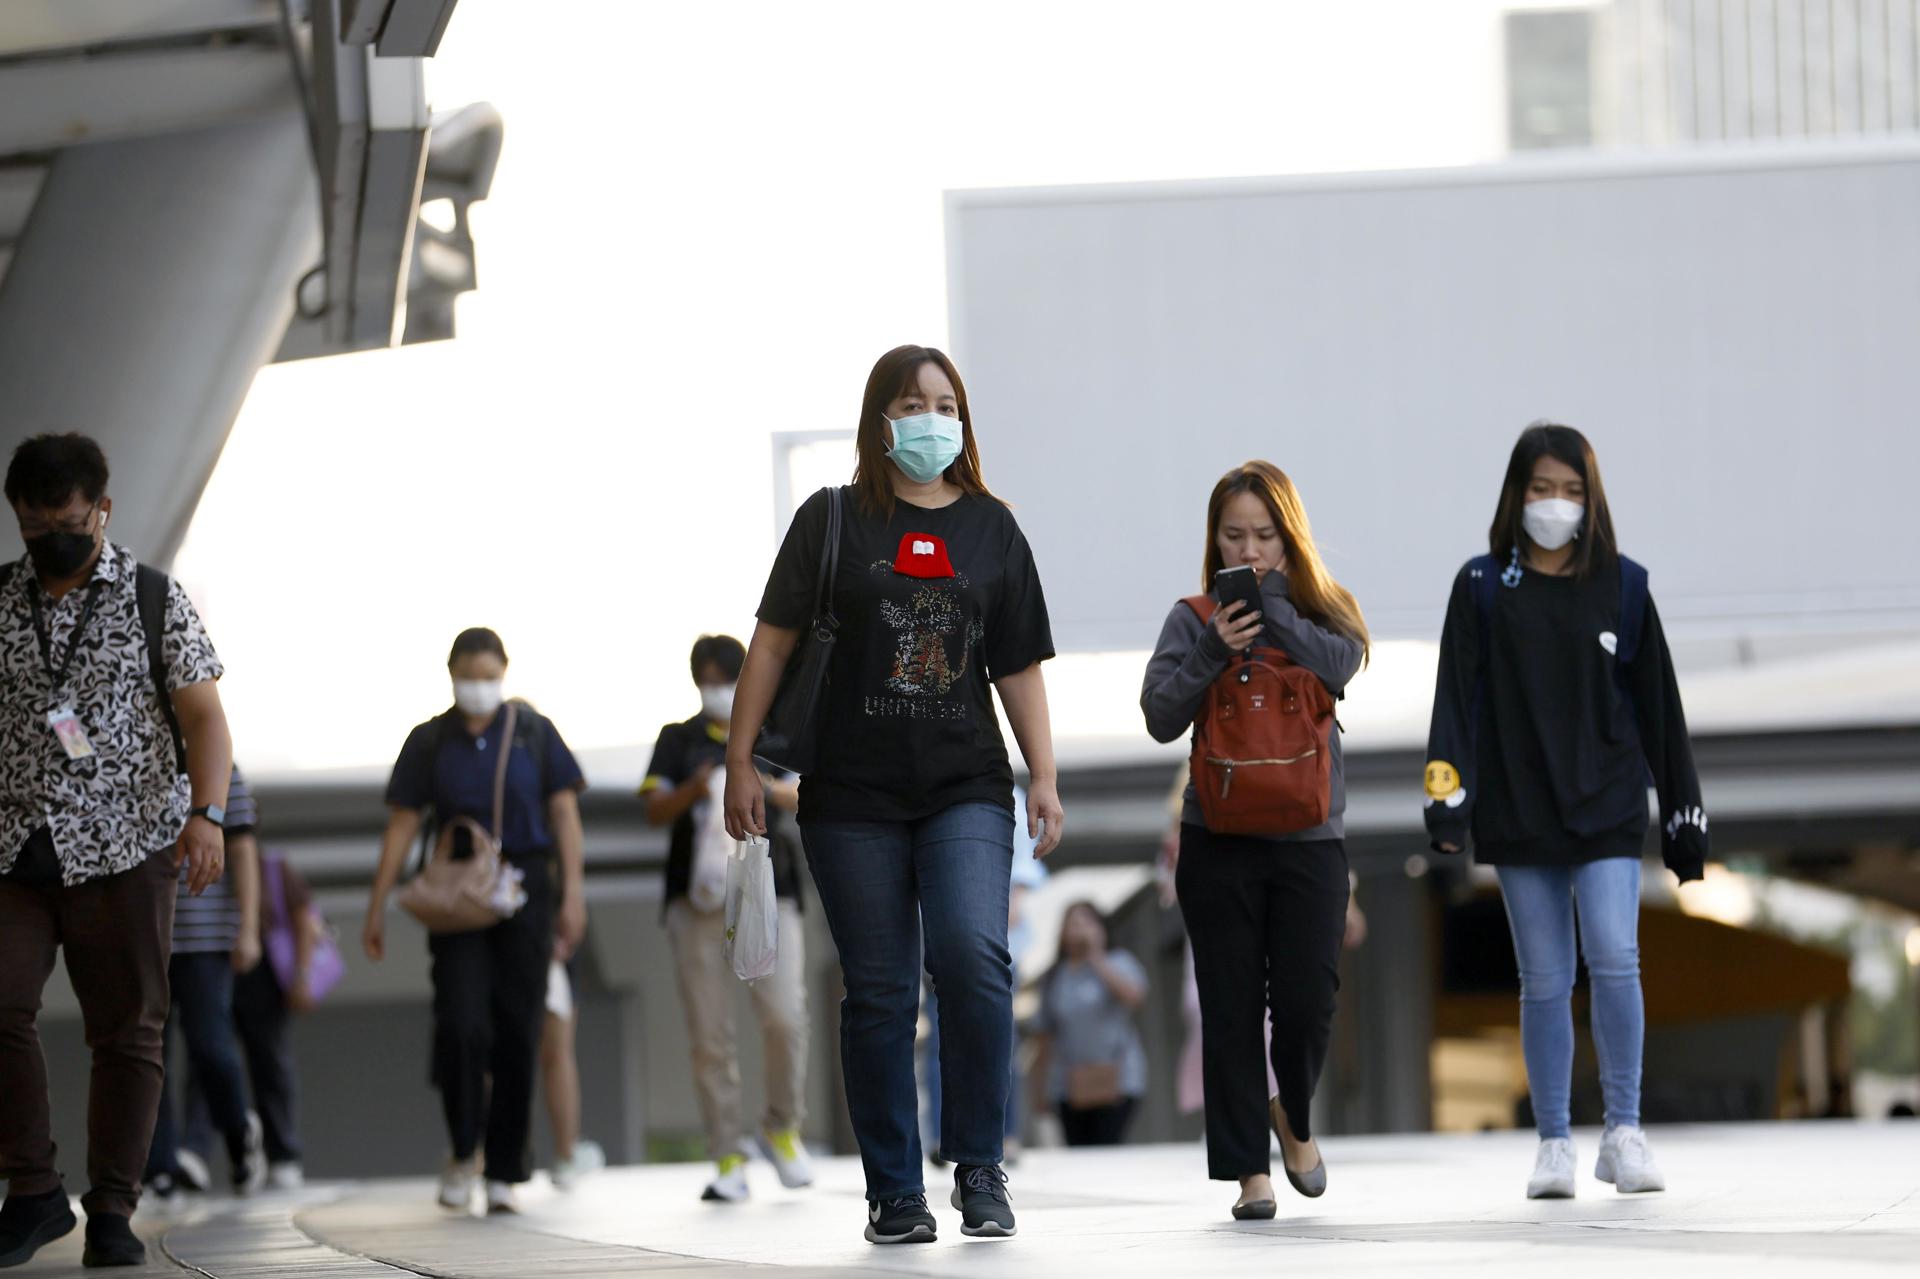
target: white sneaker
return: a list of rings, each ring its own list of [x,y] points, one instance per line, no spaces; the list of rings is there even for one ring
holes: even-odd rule
[[[747,1159],[742,1155],[730,1155],[720,1159],[716,1178],[703,1190],[702,1199],[709,1202],[739,1203],[748,1200],[750,1193],[746,1172]]]
[[[463,1161],[450,1160],[440,1179],[437,1200],[441,1207],[463,1213],[471,1213],[473,1196],[479,1179],[474,1159]]]
[[[489,1179],[486,1184],[486,1210],[488,1214],[516,1214],[520,1211],[516,1196],[515,1186],[511,1183]]]
[[[1542,1139],[1538,1149],[1535,1167],[1527,1187],[1527,1198],[1532,1199],[1562,1199],[1575,1197],[1575,1174],[1577,1155],[1573,1141],[1569,1138]]]
[[[247,1111],[243,1159],[232,1171],[233,1188],[236,1195],[245,1196],[257,1193],[265,1186],[269,1170],[264,1145],[264,1130],[262,1120],[256,1112]]]
[[[1620,1193],[1637,1193],[1665,1191],[1664,1179],[1652,1156],[1643,1130],[1637,1126],[1609,1128],[1604,1135],[1594,1174],[1600,1181],[1612,1183]]]
[[[304,1185],[304,1173],[302,1165],[297,1161],[269,1163],[267,1178],[268,1187],[276,1191],[287,1192],[301,1190]]]
[[[570,1158],[556,1159],[550,1174],[553,1185],[562,1192],[570,1192],[576,1187],[581,1179],[605,1167],[606,1161],[604,1152],[598,1144],[590,1140],[583,1139],[576,1142]]]
[[[814,1175],[808,1154],[796,1129],[786,1129],[775,1131],[762,1131],[757,1138],[760,1151],[773,1164],[782,1183],[788,1189],[803,1189],[813,1184]]]
[[[176,1160],[180,1173],[180,1181],[184,1189],[200,1193],[208,1193],[212,1184],[210,1171],[205,1160],[193,1150],[182,1148],[176,1153]]]

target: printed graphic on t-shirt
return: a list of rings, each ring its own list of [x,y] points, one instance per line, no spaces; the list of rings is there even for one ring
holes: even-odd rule
[[[974,648],[984,639],[984,625],[977,619],[969,621],[960,594],[970,586],[965,575],[948,568],[950,576],[935,578],[903,574],[892,561],[880,560],[869,566],[875,575],[915,582],[906,597],[881,600],[880,617],[894,634],[894,657],[883,681],[885,690],[896,696],[869,695],[863,701],[868,716],[952,719],[967,719],[970,712],[965,698],[950,696],[969,672]],[[937,558],[945,560],[944,545],[939,545]]]

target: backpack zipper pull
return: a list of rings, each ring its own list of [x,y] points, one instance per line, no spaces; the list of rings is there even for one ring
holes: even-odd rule
[[[1233,761],[1227,761],[1221,789],[1221,796],[1223,800],[1227,798],[1233,778],[1235,765]]]

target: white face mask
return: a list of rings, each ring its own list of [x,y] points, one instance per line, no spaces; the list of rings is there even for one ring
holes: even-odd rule
[[[730,722],[735,696],[735,684],[725,685],[702,685],[700,690],[703,710],[707,717],[716,723],[725,724]]]
[[[1585,514],[1583,503],[1557,498],[1528,501],[1523,508],[1523,529],[1536,545],[1545,550],[1557,550],[1577,537]]]
[[[453,680],[455,705],[461,712],[473,716],[492,715],[504,702],[503,680],[459,680]]]

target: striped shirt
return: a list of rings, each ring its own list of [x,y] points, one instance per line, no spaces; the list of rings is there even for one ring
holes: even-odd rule
[[[189,865],[182,862],[173,929],[173,953],[224,953],[233,951],[239,935],[240,911],[230,868],[198,897],[190,895],[188,888]],[[252,832],[257,823],[257,809],[249,788],[236,765],[231,776],[224,827],[228,839]]]

